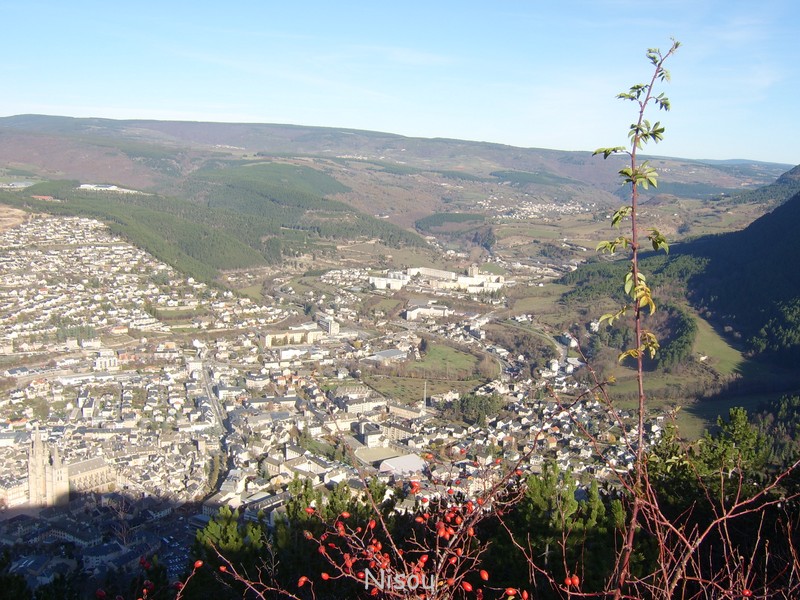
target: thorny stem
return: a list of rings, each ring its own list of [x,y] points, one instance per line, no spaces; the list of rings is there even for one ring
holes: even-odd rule
[[[624,586],[630,571],[630,561],[633,550],[635,533],[638,528],[643,499],[641,491],[644,471],[644,425],[645,401],[643,361],[644,350],[642,346],[642,299],[637,295],[634,302],[635,347],[639,349],[637,356],[638,424],[633,504],[619,571],[618,586],[614,597],[618,600],[622,595]],[[639,100],[639,113],[629,155],[631,172],[637,173],[637,153],[641,140],[641,133],[646,109],[653,96],[654,83],[664,72],[663,63],[677,50],[678,44],[674,42],[669,51],[660,57],[656,64],[644,99]],[[637,213],[638,203],[638,183],[634,180],[631,184],[631,220],[632,276],[635,287],[639,281],[639,233]]]

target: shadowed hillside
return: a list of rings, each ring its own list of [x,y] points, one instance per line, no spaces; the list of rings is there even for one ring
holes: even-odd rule
[[[742,231],[699,239],[682,247],[680,253],[707,259],[706,271],[689,279],[690,295],[695,303],[707,311],[712,319],[728,328],[730,332],[742,337],[750,351],[767,356],[774,361],[786,365],[795,364],[800,355],[800,271],[796,267],[800,259],[800,253],[795,236],[800,223],[800,194],[796,194],[771,212],[758,219]]]

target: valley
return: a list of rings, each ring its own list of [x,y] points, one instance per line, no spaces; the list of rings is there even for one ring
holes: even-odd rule
[[[1,539],[18,540],[21,527],[34,530],[48,568],[57,569],[61,550],[77,557],[69,563],[75,581],[94,589],[110,569],[132,572],[143,556],[160,553],[168,579],[184,577],[192,540],[230,507],[274,530],[305,488],[323,490],[331,503],[339,493],[412,458],[416,469],[436,469],[409,494],[424,504],[457,494],[474,495],[496,477],[495,466],[535,480],[554,468],[572,474],[577,495],[612,487],[635,462],[637,370],[618,356],[632,341],[629,325],[600,326],[600,314],[619,309],[627,259],[596,252],[599,242],[615,234],[610,221],[620,202],[610,168],[588,154],[502,147],[449,140],[414,140],[372,133],[269,126],[65,121],[0,119],[0,200],[0,509],[11,517],[0,522]],[[799,199],[792,169],[760,163],[711,164],[654,157],[665,182],[644,198],[638,218],[668,236],[671,253],[642,257],[659,310],[649,319],[662,342],[657,361],[648,364],[643,443],[656,449],[665,434],[696,448],[734,406],[762,416],[768,403],[800,388],[800,380],[787,362],[793,354],[792,305],[762,303],[771,319],[764,326],[787,332],[778,344],[758,352],[760,322],[706,281],[724,281],[731,269],[750,269],[740,247],[761,249],[772,239],[783,256],[758,255],[762,265],[785,261]],[[118,525],[134,516],[124,511],[147,505],[133,534]],[[795,294],[795,275],[777,274],[786,299]],[[90,157],[79,164],[53,148]],[[118,506],[109,513],[96,499]]]

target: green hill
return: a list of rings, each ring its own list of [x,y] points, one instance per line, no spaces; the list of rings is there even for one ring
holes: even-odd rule
[[[237,167],[229,171],[208,170],[191,181],[204,193],[204,202],[186,200],[154,194],[134,194],[80,190],[75,181],[48,182],[34,185],[23,192],[0,192],[0,202],[30,210],[54,214],[88,216],[104,221],[111,229],[170,265],[200,280],[211,281],[223,270],[255,267],[280,262],[285,254],[305,251],[316,243],[338,239],[381,238],[385,244],[396,247],[423,244],[421,238],[394,225],[359,212],[343,203],[328,200],[311,192],[338,187],[337,181],[311,175],[301,185],[281,177],[287,169],[260,166],[239,175],[235,172],[249,167]],[[52,196],[60,202],[37,199],[32,196]]]
[[[593,159],[590,152],[572,152],[458,140],[413,138],[378,132],[274,124],[170,122],[22,115],[0,118],[0,182],[39,181],[34,189],[3,194],[8,203],[46,212],[93,215],[160,258],[201,279],[215,279],[221,270],[275,264],[287,257],[312,256],[320,251],[334,254],[341,241],[378,240],[390,248],[425,246],[413,228],[458,247],[513,245],[523,258],[543,231],[526,225],[532,205],[590,205],[595,221],[618,202],[613,193],[618,189],[616,162]],[[692,201],[700,232],[707,220],[722,222],[723,231],[764,212],[761,208],[729,217],[705,199],[724,191],[753,188],[775,182],[785,166],[749,161],[709,162],[654,158],[654,166],[670,173],[670,183],[661,190]],[[144,192],[140,194],[87,193],[75,189],[77,183],[109,183]],[[523,218],[505,231],[496,216],[518,206]],[[557,225],[546,233],[562,237],[589,234],[585,231],[562,232]],[[57,195],[62,203],[35,201],[30,195]],[[71,185],[55,184],[58,194],[47,193],[52,179],[74,181]]]
[[[690,297],[695,305],[707,312],[712,319],[742,338],[749,352],[767,357],[772,361],[786,365],[794,365],[800,357],[800,271],[796,267],[800,259],[800,250],[793,235],[800,224],[800,192],[741,231],[698,239],[682,247],[679,253],[702,259],[707,263],[704,271],[689,278],[688,285]]]
[[[800,250],[793,235],[800,226],[800,192],[790,198],[740,231],[708,236],[672,246],[670,255],[644,255],[640,264],[658,298],[673,300],[688,300],[693,307],[744,348],[750,355],[763,357],[771,362],[785,366],[795,365],[800,358],[800,268]],[[604,298],[613,298],[618,302],[624,302],[619,282],[629,268],[627,260],[611,262],[597,260],[582,266],[561,280],[572,288],[562,298],[570,306],[583,306]],[[781,185],[790,185],[800,172],[800,167],[788,172]]]
[[[800,165],[783,174],[773,183],[769,185],[755,189],[732,194],[720,199],[732,204],[751,203],[761,203],[773,205],[781,204],[791,197],[800,192]]]

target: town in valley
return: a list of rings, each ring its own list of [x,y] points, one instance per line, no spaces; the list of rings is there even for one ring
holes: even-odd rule
[[[504,296],[514,286],[544,287],[575,263],[503,264],[502,259],[453,271],[415,265],[396,270],[369,266],[330,268],[303,279],[302,289],[288,276],[274,276],[270,293],[254,297],[189,278],[111,233],[103,223],[89,218],[25,214],[0,232],[0,353],[3,387],[0,396],[0,544],[36,550],[17,557],[11,571],[24,575],[32,588],[72,572],[100,582],[109,573],[134,573],[142,557],[158,554],[173,579],[185,572],[194,536],[223,505],[238,509],[248,518],[280,519],[292,480],[307,480],[323,491],[345,482],[355,491],[374,477],[399,490],[410,480],[422,481],[395,509],[412,512],[419,503],[459,491],[469,496],[491,486],[498,464],[537,474],[548,460],[575,478],[579,490],[629,468],[634,459],[629,440],[636,438],[636,424],[620,428],[587,390],[584,362],[572,333],[548,330],[533,314],[510,314]],[[529,358],[495,342],[485,333],[496,321],[534,333],[549,347],[550,357],[532,369]],[[664,415],[654,415],[647,423],[647,439],[656,439],[662,431]],[[590,444],[581,427],[603,440],[602,449]],[[463,410],[466,395],[478,412]],[[232,280],[250,275],[229,273]]]

